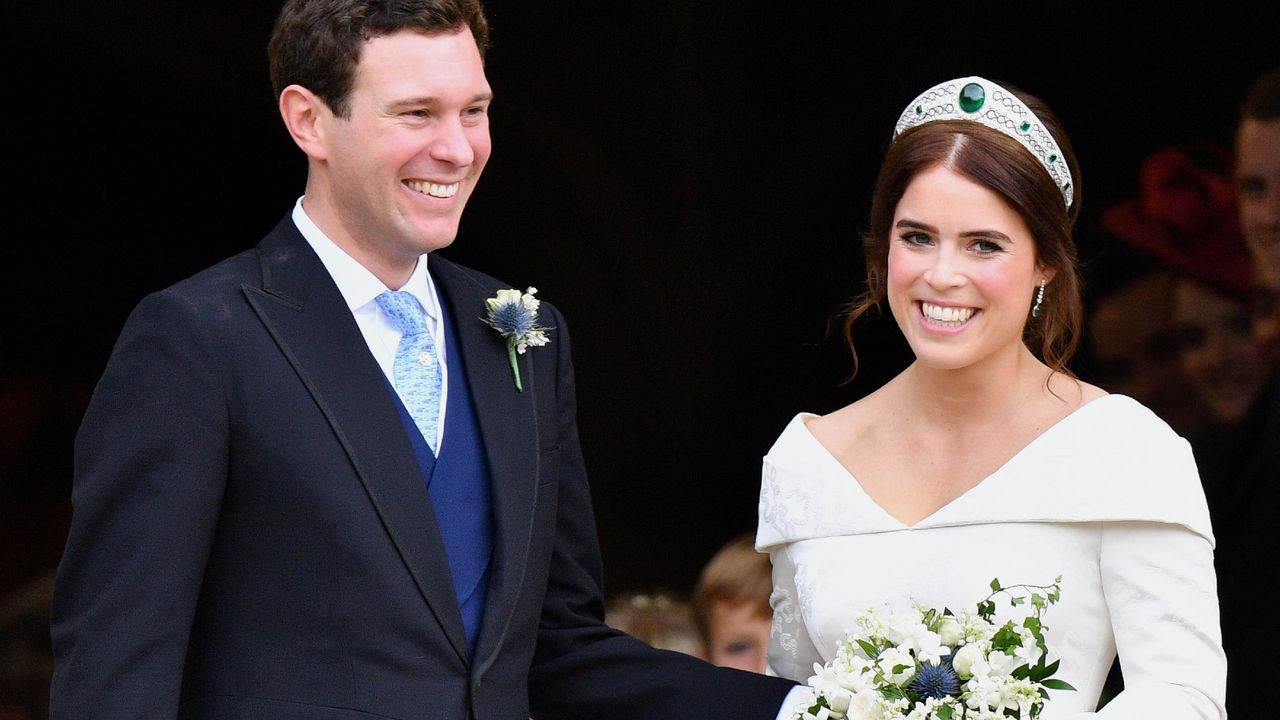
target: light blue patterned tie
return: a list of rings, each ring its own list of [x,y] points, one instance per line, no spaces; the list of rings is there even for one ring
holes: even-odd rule
[[[442,376],[431,332],[427,329],[425,312],[415,296],[408,292],[387,290],[376,297],[376,302],[402,334],[394,360],[394,385],[406,404],[407,409],[433,453],[437,453],[437,433],[442,383]]]

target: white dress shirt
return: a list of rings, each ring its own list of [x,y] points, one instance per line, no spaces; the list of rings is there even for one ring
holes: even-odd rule
[[[436,356],[440,364],[442,385],[435,446],[438,454],[443,439],[448,393],[448,370],[443,313],[433,281],[427,270],[428,254],[422,254],[409,280],[401,288],[389,288],[372,273],[324,234],[307,215],[303,207],[303,198],[299,198],[292,213],[292,219],[304,238],[316,253],[339,289],[359,328],[371,353],[389,382],[394,387],[394,359],[402,333],[375,301],[377,296],[389,289],[405,291],[415,296],[425,310],[428,328],[434,342]]]

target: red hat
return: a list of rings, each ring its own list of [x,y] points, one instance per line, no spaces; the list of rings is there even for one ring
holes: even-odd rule
[[[1140,170],[1140,196],[1117,203],[1102,213],[1101,222],[1106,229],[1124,241],[1150,254],[1170,268],[1230,295],[1242,296],[1248,292],[1251,280],[1251,261],[1243,241],[1236,213],[1229,152],[1217,145],[1196,144],[1159,148],[1145,159]]]

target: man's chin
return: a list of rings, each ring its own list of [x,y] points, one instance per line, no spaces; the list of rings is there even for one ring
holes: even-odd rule
[[[427,228],[417,228],[414,244],[419,249],[420,253],[426,253],[445,248],[453,243],[457,235],[457,225],[446,228],[437,227]]]

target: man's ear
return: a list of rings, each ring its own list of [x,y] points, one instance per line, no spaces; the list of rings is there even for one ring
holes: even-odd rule
[[[286,129],[300,149],[310,158],[316,160],[326,160],[328,153],[326,130],[335,118],[325,102],[308,89],[299,85],[290,85],[283,90],[279,99],[279,110]]]

